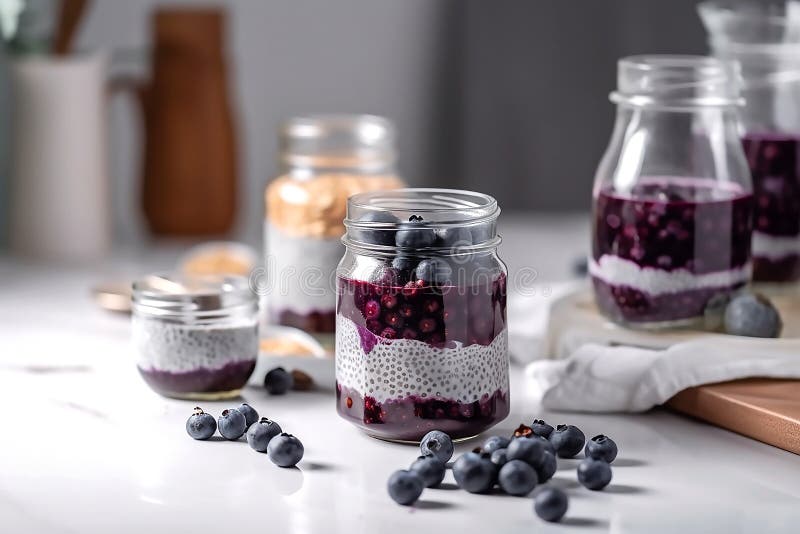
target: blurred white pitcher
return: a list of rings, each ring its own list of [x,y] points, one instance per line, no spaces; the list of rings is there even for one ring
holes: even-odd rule
[[[20,254],[48,260],[82,261],[101,257],[110,247],[112,229],[107,158],[106,87],[106,56],[98,54],[60,58],[23,58],[10,63],[13,111],[11,178],[10,235],[12,249]]]

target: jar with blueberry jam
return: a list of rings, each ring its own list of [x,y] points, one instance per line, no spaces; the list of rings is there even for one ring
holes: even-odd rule
[[[509,397],[506,304],[507,269],[496,253],[500,240],[495,228],[500,210],[494,198],[475,192],[438,189],[401,189],[393,191],[357,194],[348,200],[344,256],[337,269],[336,354],[337,407],[339,414],[374,437],[399,441],[417,441],[432,429],[442,430],[455,439],[475,436],[504,419],[509,414]]]
[[[258,316],[257,297],[249,286],[247,278],[233,275],[188,275],[154,274],[133,283],[132,312],[132,331],[138,370],[145,381],[154,391],[165,396],[176,398],[213,400],[238,396],[254,370],[258,353]]]
[[[737,108],[743,103],[738,92],[738,71],[737,64],[700,56],[637,56],[621,59],[618,66],[618,89],[610,98],[618,105],[616,123],[609,146],[599,166],[594,185],[592,249],[589,266],[597,304],[602,313],[620,324],[639,327],[674,327],[698,324],[722,307],[708,305],[721,302],[749,282],[751,275],[751,243],[753,200],[750,175],[738,133]]]

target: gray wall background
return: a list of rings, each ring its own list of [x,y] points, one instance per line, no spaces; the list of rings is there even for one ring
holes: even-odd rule
[[[613,109],[606,96],[615,85],[615,59],[628,54],[661,52],[704,53],[704,36],[695,12],[696,0],[565,0],[557,1],[493,0],[230,0],[219,3],[229,8],[229,45],[234,101],[240,131],[242,180],[239,231],[257,237],[263,212],[262,190],[276,168],[276,127],[290,115],[311,112],[361,112],[386,115],[398,123],[401,170],[411,184],[474,188],[496,195],[506,210],[586,210],[594,169],[610,133]],[[158,2],[151,0],[107,0],[95,2],[77,40],[80,49],[104,48],[115,51],[114,71],[146,74],[150,11]],[[115,223],[120,240],[138,239],[145,234],[138,212],[139,152],[139,122],[133,102],[118,96],[110,105],[110,139]],[[7,143],[10,105],[4,80],[0,73],[0,162]],[[7,200],[4,172],[0,197]]]

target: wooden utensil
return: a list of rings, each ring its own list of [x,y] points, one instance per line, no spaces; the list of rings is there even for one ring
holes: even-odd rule
[[[89,0],[61,0],[60,7],[53,44],[53,53],[58,56],[63,56],[68,54],[71,50],[73,40],[87,6]]]

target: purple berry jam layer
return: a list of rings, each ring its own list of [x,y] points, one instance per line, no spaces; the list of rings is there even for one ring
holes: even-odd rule
[[[373,436],[385,439],[417,442],[428,432],[435,429],[443,431],[455,439],[471,437],[477,435],[505,419],[509,413],[509,399],[507,391],[496,390],[490,394],[482,395],[478,400],[471,402],[461,402],[450,399],[438,398],[424,398],[413,395],[397,399],[391,399],[381,402],[370,396],[364,396],[356,390],[337,383],[337,410],[340,415]]]
[[[180,397],[189,394],[218,393],[237,391],[244,387],[255,368],[256,359],[243,361],[237,361],[229,363],[220,368],[212,369],[202,367],[190,371],[180,372],[164,371],[139,367],[139,371],[143,378],[154,391],[169,397]]]
[[[610,318],[630,323],[644,323],[679,321],[701,316],[708,300],[715,295],[727,293],[744,285],[750,278],[752,196],[734,184],[721,184],[711,180],[687,178],[643,178],[627,194],[601,190],[595,200],[593,243],[593,256],[589,266],[594,283],[598,306]]]
[[[743,139],[743,146],[751,172],[755,199],[753,255],[754,259],[754,281],[783,282],[793,281],[800,278],[800,135],[769,133],[749,133]]]

